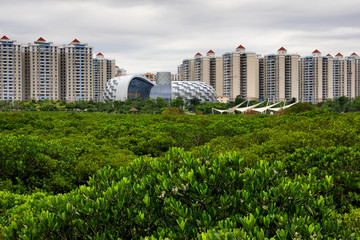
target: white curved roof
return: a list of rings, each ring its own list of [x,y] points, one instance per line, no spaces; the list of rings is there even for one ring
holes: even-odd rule
[[[255,108],[257,106],[263,103],[261,102],[258,103],[251,106],[241,108],[237,108],[236,111],[239,111],[243,113],[249,110],[251,110]]]
[[[124,75],[126,76],[121,76],[115,77],[109,80],[105,86],[103,95],[105,100],[111,99],[112,100],[117,100],[124,101],[127,99],[128,95],[128,90],[130,82],[135,78],[138,78],[153,85],[155,85],[153,82],[144,77],[137,75]]]
[[[275,103],[269,106],[267,106],[259,108],[253,108],[252,110],[256,111],[257,112],[263,113],[266,112],[266,111],[274,106],[278,105],[280,102],[276,103]]]
[[[271,108],[268,110],[276,112],[280,110],[283,110],[292,106],[298,103],[299,102],[296,102],[282,107],[275,108]]]
[[[215,110],[221,113],[222,114],[224,112],[230,113],[234,113],[237,108],[238,108],[246,102],[247,101],[244,101],[238,105],[235,106],[231,108],[224,110],[213,108],[213,110]]]

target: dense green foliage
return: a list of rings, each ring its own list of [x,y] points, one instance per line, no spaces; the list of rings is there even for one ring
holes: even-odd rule
[[[279,116],[261,115],[219,115],[205,116],[173,115],[124,115],[89,113],[43,112],[0,112],[0,198],[0,239],[129,239],[133,238],[212,239],[238,238],[243,239],[306,239],[313,238],[336,239],[354,239],[359,236],[360,200],[360,113],[342,114],[320,110],[301,113],[292,113]]]
[[[129,110],[132,108],[136,108],[140,114],[159,114],[166,108],[170,106],[179,108],[180,109],[184,109],[191,112],[195,112],[198,110],[205,112],[206,114],[210,114],[213,107],[221,109],[226,109],[237,103],[201,103],[199,99],[195,98],[185,103],[182,98],[178,97],[170,102],[165,102],[163,98],[158,97],[156,100],[148,99],[144,101],[140,98],[128,99],[125,101],[105,101],[107,102],[84,101],[80,100],[75,102],[67,102],[59,100],[58,101],[48,100],[41,100],[37,101],[33,100],[27,101],[0,101],[0,111],[72,111],[99,112],[123,114],[129,114]]]
[[[202,102],[196,98],[186,101],[179,97],[171,101],[170,103],[159,97],[156,100],[148,99],[144,101],[140,98],[128,99],[125,101],[108,101],[104,102],[86,101],[67,102],[59,100],[55,101],[51,100],[41,100],[37,101],[33,100],[27,101],[0,101],[0,111],[74,111],[97,112],[128,114],[131,108],[136,108],[142,114],[159,114],[169,106],[178,108],[182,111],[185,110],[194,113],[211,114],[213,108],[222,109],[227,109],[243,102],[245,100],[238,96],[234,102],[224,103],[212,103]],[[338,98],[326,100],[315,105],[308,103],[298,104],[282,112],[281,114],[297,113],[314,110],[317,108],[328,111],[341,112],[360,112],[360,96],[353,99],[343,96]],[[288,104],[295,102],[297,99],[292,99]],[[266,101],[264,104],[258,107],[267,106]],[[256,101],[251,101],[250,105],[256,103]]]
[[[344,96],[337,98],[328,100],[317,104],[320,108],[328,111],[345,112],[359,112],[360,110],[360,96],[357,97],[353,99]]]
[[[189,239],[197,237],[201,239],[212,239],[220,232],[229,231],[237,237],[252,239],[278,238],[276,239],[303,238],[352,239],[356,234],[343,226],[334,201],[335,196],[332,190],[333,177],[326,175],[318,179],[315,175],[289,175],[283,163],[279,161],[270,164],[263,161],[258,162],[254,168],[249,167],[245,159],[231,153],[214,157],[210,148],[202,147],[196,155],[188,153],[181,149],[171,149],[163,158],[145,160],[140,158],[129,166],[118,170],[107,168],[98,171],[95,177],[90,179],[88,187],[83,186],[69,194],[45,197],[39,200],[34,200],[8,209],[4,220],[3,235],[8,239],[85,239],[95,235],[98,239],[137,239],[141,237],[181,239]]]
[[[315,110],[318,108],[309,103],[298,103],[286,109],[280,111],[275,114],[278,115],[287,114],[296,113],[300,113]]]

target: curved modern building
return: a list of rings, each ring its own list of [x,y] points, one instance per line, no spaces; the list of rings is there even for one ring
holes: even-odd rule
[[[104,100],[118,100],[125,101],[129,97],[141,97],[145,99],[150,97],[150,91],[156,84],[146,78],[140,76],[132,75],[127,75],[125,76],[121,76],[110,79],[105,86],[103,93]]]
[[[166,101],[170,101],[179,97],[183,98],[185,100],[189,100],[195,98],[197,98],[204,102],[216,102],[217,100],[214,88],[205,83],[196,81],[177,81],[163,80],[167,76],[162,76],[160,72],[158,85],[144,77],[133,75],[121,76],[110,79],[105,86],[103,94],[104,100],[119,100],[123,101],[129,98],[141,97],[143,100],[148,98],[155,99],[159,96]]]

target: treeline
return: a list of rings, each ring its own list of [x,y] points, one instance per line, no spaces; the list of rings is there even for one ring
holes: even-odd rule
[[[0,112],[0,217],[0,239],[200,239],[358,239],[360,235],[360,113],[341,114],[320,110],[314,110],[302,113],[277,116],[263,115],[214,115],[210,116],[172,115],[122,115],[93,113],[41,112]]]
[[[59,100],[55,101],[51,100],[43,100],[35,101],[37,100],[23,101],[0,101],[0,111],[78,111],[111,113],[124,114],[129,114],[131,108],[136,108],[140,114],[159,114],[169,107],[177,107],[182,113],[186,111],[204,114],[210,114],[213,107],[222,109],[226,109],[234,105],[236,103],[203,103],[198,99],[194,98],[187,102],[180,97],[173,100],[169,103],[164,101],[164,99],[159,97],[156,100],[148,99],[144,101],[139,98],[130,98],[124,101],[108,101],[104,102],[86,101],[81,100],[74,102],[67,102]]]
[[[68,103],[64,101],[43,100],[17,101],[0,101],[0,111],[78,111],[111,113],[122,114],[129,114],[131,108],[136,108],[140,114],[159,114],[165,111],[169,107],[175,107],[179,109],[180,113],[189,112],[199,114],[213,114],[212,108],[223,109],[228,109],[244,101],[244,99],[237,97],[234,102],[224,103],[212,103],[202,102],[196,98],[186,101],[179,97],[171,101],[170,103],[159,97],[156,100],[148,99],[144,101],[139,98],[130,98],[124,101],[108,101],[104,102],[86,101],[81,100],[74,102]],[[328,100],[312,106],[317,108],[329,111],[342,112],[356,112],[360,111],[360,96],[353,99],[342,96],[338,98]],[[295,101],[297,101],[294,99],[286,104],[289,104]],[[266,101],[264,104],[258,107],[266,106]],[[250,105],[255,103],[255,101],[251,101]]]

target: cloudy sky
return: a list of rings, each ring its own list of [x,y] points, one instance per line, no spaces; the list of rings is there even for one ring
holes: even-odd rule
[[[183,59],[192,57],[198,52],[205,54],[210,48],[218,55],[231,51],[241,44],[249,51],[254,51],[260,54],[274,53],[279,47],[284,46],[290,52],[308,56],[317,47],[325,56],[328,52],[333,55],[339,52],[349,56],[354,51],[360,54],[360,0],[304,0],[300,1],[288,0],[128,0],[19,0],[6,1],[1,0],[0,35],[4,35],[21,43],[32,42],[41,36],[47,40],[59,44],[71,42],[75,38],[94,47],[94,53],[102,52],[106,57],[116,59],[117,65],[131,73],[140,73],[162,71],[176,72]]]

